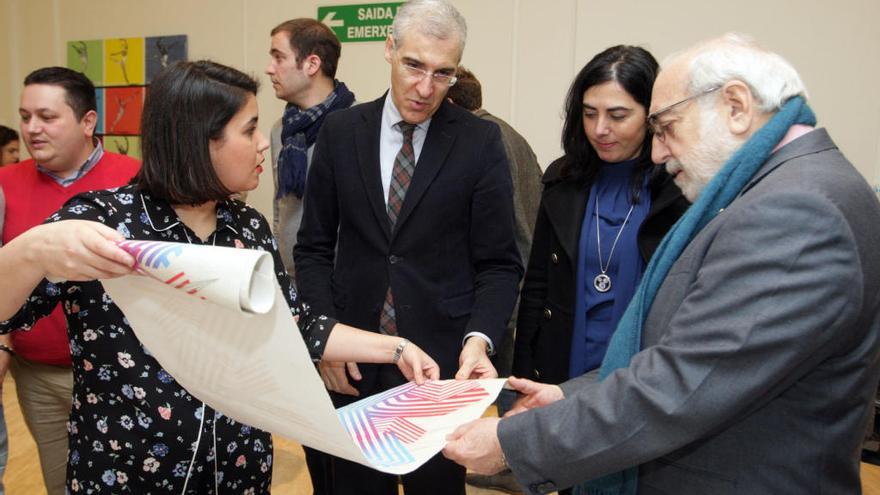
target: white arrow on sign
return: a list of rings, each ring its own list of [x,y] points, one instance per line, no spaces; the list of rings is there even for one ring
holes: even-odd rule
[[[331,28],[336,27],[344,27],[344,20],[338,20],[334,18],[336,12],[328,12],[322,20],[321,22]]]

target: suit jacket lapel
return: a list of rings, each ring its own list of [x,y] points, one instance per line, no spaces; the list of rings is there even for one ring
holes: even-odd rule
[[[755,174],[750,181],[739,194],[740,196],[750,189],[767,175],[784,163],[794,158],[827,150],[837,148],[824,128],[817,128],[787,144],[772,154],[767,161]]]
[[[576,265],[578,258],[578,247],[588,194],[583,189],[583,185],[570,181],[564,181],[554,186],[552,191],[547,192],[543,200],[547,215],[572,265]]]
[[[361,114],[362,122],[354,130],[355,135],[356,151],[354,159],[357,163],[371,209],[387,239],[390,240],[391,236],[390,228],[381,179],[381,169],[379,161],[380,154],[379,149],[382,112],[385,96],[364,105],[369,107]]]
[[[450,125],[456,119],[446,111],[447,102],[443,102],[432,118],[422,150],[416,164],[415,170],[396,223],[395,232],[400,231],[402,226],[415,208],[435,178],[443,165],[455,139],[454,126]]]

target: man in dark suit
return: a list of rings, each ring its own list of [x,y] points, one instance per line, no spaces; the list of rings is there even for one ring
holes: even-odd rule
[[[513,308],[522,267],[515,240],[511,178],[498,127],[446,102],[445,94],[454,81],[466,38],[465,21],[446,0],[413,0],[400,8],[385,46],[385,58],[391,66],[391,91],[377,100],[329,115],[320,131],[307,184],[303,220],[294,254],[302,297],[317,310],[350,324],[411,339],[438,361],[443,378],[487,378],[497,376],[488,356],[502,341]],[[438,455],[417,471],[402,477],[406,491],[416,494],[464,494],[464,469]],[[397,478],[337,458],[334,462],[335,493],[397,494]],[[354,385],[364,397],[404,382],[396,368],[379,366],[362,366]],[[346,398],[335,396],[337,406]]]
[[[701,44],[670,59],[655,83],[649,120],[654,132],[652,159],[664,164],[692,206],[662,242],[629,309],[641,325],[628,325],[626,316],[615,332],[608,354],[623,364],[602,370],[602,380],[586,375],[554,387],[515,379],[510,384],[527,394],[522,407],[544,406],[502,420],[486,419],[465,425],[455,432],[443,453],[482,473],[500,470],[506,463],[530,493],[545,493],[586,481],[591,490],[603,481],[625,489],[600,493],[679,494],[859,493],[859,451],[880,373],[880,232],[880,204],[863,177],[840,152],[804,102],[805,89],[796,71],[784,59],[735,34]],[[653,302],[640,296],[653,291]]]

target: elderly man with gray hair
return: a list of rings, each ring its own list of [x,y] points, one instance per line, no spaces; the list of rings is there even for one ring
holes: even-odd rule
[[[739,35],[726,35],[670,57],[655,83],[649,120],[654,132],[653,160],[665,166],[693,205],[663,240],[643,277],[641,285],[615,333],[598,376],[584,376],[555,387],[511,378],[511,385],[526,395],[519,403],[520,414],[500,420],[487,418],[461,427],[451,437],[444,454],[478,472],[495,472],[508,465],[530,493],[545,493],[580,483],[580,493],[627,494],[859,493],[859,451],[880,371],[880,259],[875,252],[880,239],[880,204],[868,184],[837,148],[825,129],[816,128],[802,81],[790,63]]]
[[[511,175],[499,128],[446,101],[465,45],[467,27],[461,14],[446,0],[411,0],[399,9],[383,51],[390,68],[390,90],[378,99],[327,115],[317,139],[305,193],[303,217],[294,256],[301,296],[316,310],[359,327],[406,338],[423,348],[440,364],[441,378],[488,378],[498,376],[488,356],[501,346],[515,302],[522,266],[515,238]],[[406,493],[418,495],[464,495],[465,470],[438,454],[416,471],[401,477]],[[397,478],[341,459],[333,459],[332,494],[398,494]],[[405,382],[401,372],[386,366],[364,365],[348,376],[360,396],[369,396]],[[352,400],[351,396],[332,394],[337,406]]]

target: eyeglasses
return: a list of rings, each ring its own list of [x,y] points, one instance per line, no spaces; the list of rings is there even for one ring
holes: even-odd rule
[[[693,95],[675,103],[667,106],[649,115],[646,120],[649,127],[654,136],[661,142],[665,142],[666,134],[666,128],[670,124],[662,124],[658,122],[658,118],[663,114],[668,112],[674,108],[697,98],[704,96],[720,89],[723,86],[715,86]]]
[[[409,77],[414,80],[421,81],[426,77],[430,76],[432,83],[440,85],[451,86],[455,85],[458,79],[455,75],[446,73],[429,71],[416,66],[410,63],[401,62],[401,66],[405,69]]]

